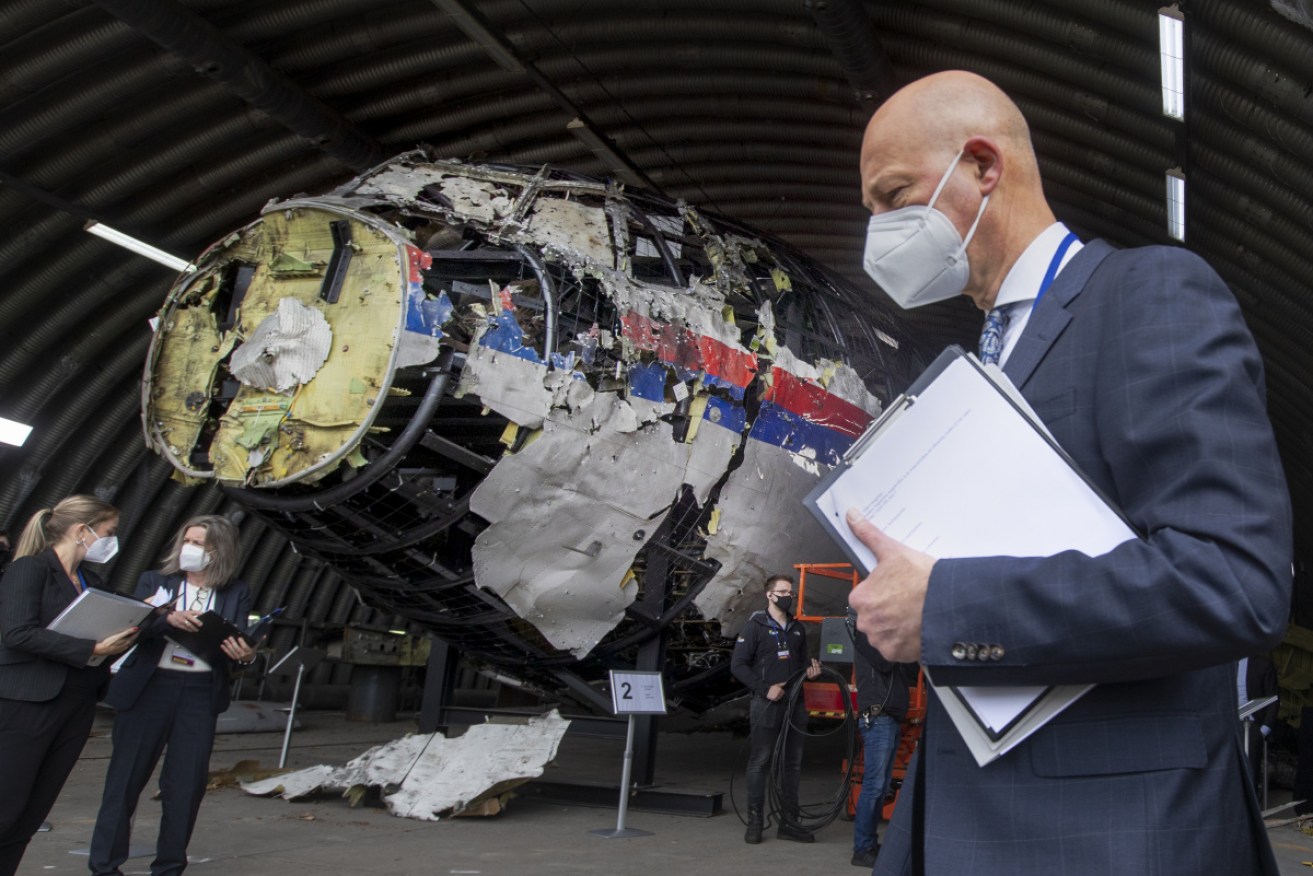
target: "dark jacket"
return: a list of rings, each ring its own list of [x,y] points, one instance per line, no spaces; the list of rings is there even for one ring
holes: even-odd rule
[[[80,589],[69,580],[53,548],[48,548],[35,555],[14,560],[0,582],[0,698],[34,702],[45,702],[55,698],[63,688],[71,672],[100,676],[100,691],[108,680],[110,659],[97,666],[87,666],[96,642],[46,630],[47,625],[78,596]],[[108,590],[92,572],[82,569],[82,576],[89,587]]]
[[[858,712],[864,714],[873,706],[881,706],[880,714],[888,715],[900,722],[905,719],[909,704],[909,688],[915,684],[918,667],[917,663],[894,663],[887,660],[874,647],[867,649],[855,649],[854,668],[857,688]]]
[[[805,630],[801,624],[790,617],[786,630],[781,630],[765,610],[759,610],[751,615],[738,636],[731,659],[731,673],[757,696],[764,696],[771,685],[788,681],[791,677],[809,666]],[[789,655],[787,659],[778,654],[787,648]]]
[[[1095,558],[1068,550],[1044,557],[941,558],[934,563],[923,608],[920,658],[937,685],[1037,686],[1094,683],[1095,687],[1006,755],[981,769],[932,693],[924,732],[911,799],[901,799],[877,859],[876,876],[900,875],[910,863],[912,813],[922,811],[926,873],[1046,876],[1057,873],[1175,873],[1207,867],[1210,873],[1278,874],[1259,806],[1248,784],[1236,723],[1236,659],[1272,648],[1286,630],[1291,591],[1291,515],[1280,458],[1263,405],[1263,366],[1240,309],[1222,280],[1196,255],[1177,246],[1118,250],[1094,241],[1073,257],[1032,312],[1004,371],[1078,468],[1145,534]],[[995,644],[987,661],[961,643]]]
[[[136,647],[123,663],[110,686],[105,702],[117,710],[126,710],[133,706],[154,675],[167,643],[165,636],[170,628],[163,612],[144,625]],[[245,632],[253,599],[245,582],[235,580],[221,590],[215,591],[213,610]],[[148,600],[162,587],[174,597],[183,579],[181,574],[164,575],[156,571],[147,571],[140,576],[134,596]],[[229,671],[231,661],[224,659],[212,664],[212,711],[216,716],[226,710],[230,704]]]

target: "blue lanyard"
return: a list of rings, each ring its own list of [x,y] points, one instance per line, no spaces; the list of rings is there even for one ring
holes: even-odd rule
[[[1032,305],[1032,314],[1055,279],[1063,258],[1070,247],[1077,239],[1077,235],[1073,232],[1069,232],[1067,236],[1063,239],[1056,251],[1041,282],[1038,293]]]
[[[87,588],[86,580],[82,573],[80,569],[77,569],[77,575],[79,580],[80,588],[80,592],[85,592]]]

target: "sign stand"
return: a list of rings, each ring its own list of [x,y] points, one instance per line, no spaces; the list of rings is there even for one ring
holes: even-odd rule
[[[286,723],[283,742],[278,765],[280,769],[285,767],[303,679],[306,670],[311,669],[327,655],[324,651],[296,646],[267,671],[266,675],[289,674],[295,666],[295,683],[290,707]]]
[[[627,838],[654,835],[649,831],[625,827],[630,789],[635,729],[635,716],[642,714],[666,715],[666,711],[661,672],[618,672],[613,670],[609,672],[614,714],[628,714],[626,745],[624,755],[617,822],[615,829],[600,829],[589,832],[604,838]]]
[[[1277,694],[1262,699],[1256,698],[1250,700],[1241,705],[1238,713],[1242,722],[1251,720],[1252,716],[1278,700]],[[1262,798],[1261,802],[1263,809],[1267,808],[1268,787],[1267,770],[1267,759],[1268,753],[1266,737],[1262,737],[1261,794]],[[1248,762],[1250,753],[1249,734],[1247,729],[1242,733],[1246,762]]]

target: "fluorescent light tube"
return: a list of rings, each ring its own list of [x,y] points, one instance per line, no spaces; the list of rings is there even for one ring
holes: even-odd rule
[[[1179,168],[1173,168],[1166,171],[1166,208],[1168,233],[1173,239],[1184,242],[1186,238],[1186,216],[1185,212],[1186,198],[1186,183],[1184,175]]]
[[[16,446],[23,446],[34,427],[6,418],[0,417],[0,443]]]
[[[84,227],[87,232],[150,259],[179,273],[196,271],[195,266],[185,260],[158,249],[99,222],[90,221]]]
[[[1184,74],[1184,14],[1175,6],[1162,8],[1158,11],[1163,109],[1164,115],[1183,122],[1185,115]]]

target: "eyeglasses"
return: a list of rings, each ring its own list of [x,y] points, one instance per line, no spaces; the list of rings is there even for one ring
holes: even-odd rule
[[[772,591],[771,595],[780,596],[791,596],[793,595],[792,591]]]

